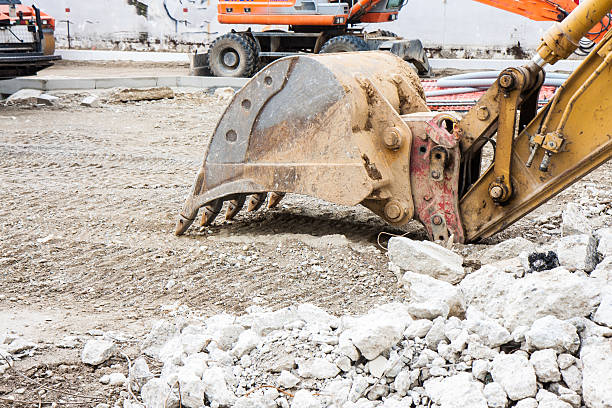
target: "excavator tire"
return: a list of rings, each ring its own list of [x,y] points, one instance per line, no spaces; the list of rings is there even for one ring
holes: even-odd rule
[[[397,38],[398,36],[397,34],[391,31],[385,30],[376,30],[378,31],[371,32],[366,35],[370,38],[388,37],[391,38]]]
[[[257,48],[253,39],[246,35],[237,33],[227,33],[217,38],[212,44],[208,52],[208,60],[211,72],[216,76],[221,77],[250,77],[256,72],[258,64],[258,57]]]
[[[355,36],[349,35],[344,35],[342,36],[337,36],[330,39],[321,47],[320,53],[354,52],[357,51],[368,51],[369,48],[366,42],[361,38]]]

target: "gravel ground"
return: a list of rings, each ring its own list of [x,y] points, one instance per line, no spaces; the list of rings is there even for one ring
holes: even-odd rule
[[[225,104],[204,92],[178,90],[176,99],[122,104],[104,104],[98,108],[81,107],[78,102],[86,95],[81,93],[54,93],[63,100],[59,107],[0,106],[0,189],[3,193],[0,211],[0,333],[12,331],[38,344],[35,354],[18,363],[17,368],[46,386],[74,390],[82,395],[97,395],[112,402],[115,390],[97,383],[105,368],[94,370],[78,364],[80,348],[58,347],[66,335],[85,336],[93,328],[125,336],[123,351],[129,356],[134,346],[129,339],[147,332],[153,320],[186,307],[205,316],[223,312],[239,314],[254,303],[273,309],[297,303],[313,303],[334,314],[363,313],[375,305],[402,299],[404,295],[387,266],[388,258],[377,242],[381,232],[400,234],[363,208],[340,207],[307,197],[287,196],[277,209],[239,214],[234,221],[219,223],[202,231],[192,228],[186,236],[175,237],[172,233],[177,215],[192,184],[206,143]],[[481,243],[489,244],[520,235],[539,243],[559,235],[560,210],[567,201],[584,197],[591,190],[608,192],[611,180],[610,162],[498,236]],[[43,389],[11,371],[0,375],[0,396],[25,386],[23,401],[60,397],[57,391]],[[408,237],[424,238],[421,227],[410,224]],[[468,256],[483,245],[457,246],[458,250]],[[64,401],[81,401],[83,406],[96,406],[77,397],[63,395]],[[609,201],[592,204],[610,207]],[[111,364],[126,364],[117,357]]]

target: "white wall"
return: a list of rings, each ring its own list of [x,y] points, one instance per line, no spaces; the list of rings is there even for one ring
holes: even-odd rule
[[[207,42],[218,33],[227,31],[232,27],[219,25],[216,20],[216,0],[140,0],[149,6],[148,19],[137,15],[134,7],[127,4],[127,0],[23,0],[25,4],[35,3],[45,11],[60,20],[66,20],[65,8],[69,7],[72,11],[67,17],[75,23],[71,27],[71,33],[76,39],[73,45],[83,48],[108,48],[139,49],[133,42],[144,32],[148,33],[150,40],[158,40],[142,46],[154,49],[179,49],[185,51],[189,44]],[[398,21],[381,25],[371,24],[368,28],[375,29],[379,26],[410,38],[419,38],[429,47],[480,49],[511,47],[519,43],[524,48],[532,49],[538,44],[542,31],[552,23],[540,23],[469,0],[410,0],[400,14]],[[62,45],[66,32],[66,23],[58,21],[57,34]],[[183,14],[183,7],[188,7],[188,14]],[[176,24],[172,19],[187,21]],[[164,1],[169,12],[170,17],[164,7]]]

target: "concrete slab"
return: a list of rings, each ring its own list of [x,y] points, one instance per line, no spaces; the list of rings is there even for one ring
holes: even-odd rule
[[[245,78],[200,77],[184,76],[163,76],[161,77],[139,77],[125,78],[121,77],[105,78],[49,78],[42,77],[20,78],[4,81],[0,81],[0,93],[5,94],[12,94],[22,89],[33,89],[45,91],[62,90],[74,90],[105,89],[118,87],[133,88],[146,88],[166,86],[173,87],[191,87],[205,89],[210,88],[227,87],[240,88],[249,80]]]
[[[95,89],[105,89],[118,87],[133,88],[148,88],[157,87],[158,85],[157,77],[147,77],[127,78],[123,78],[118,77],[114,78],[95,78]]]
[[[70,61],[125,61],[148,62],[175,62],[189,64],[189,54],[185,53],[161,52],[116,51],[96,50],[74,50],[58,49],[55,54],[62,56],[62,59]]]

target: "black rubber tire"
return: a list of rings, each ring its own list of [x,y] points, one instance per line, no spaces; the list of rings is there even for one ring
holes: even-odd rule
[[[395,33],[387,30],[377,30],[377,31],[369,33],[368,34],[369,37],[371,38],[375,36],[376,37],[387,37],[396,38],[399,36]]]
[[[221,77],[250,77],[257,70],[258,60],[257,48],[254,40],[247,35],[236,33],[227,33],[217,38],[210,47],[208,53],[208,60],[211,72],[216,76]]]
[[[369,49],[368,45],[362,38],[350,35],[344,35],[340,36],[337,36],[330,39],[321,47],[320,53],[354,52],[359,51],[368,51]]]

